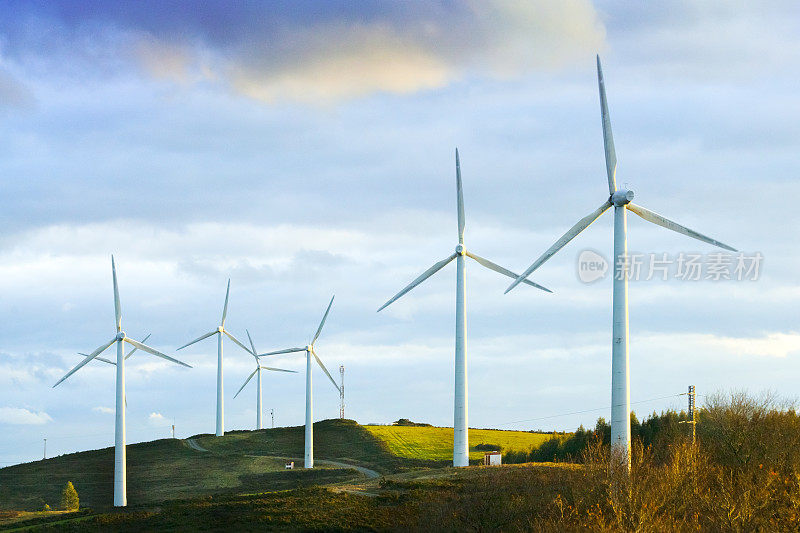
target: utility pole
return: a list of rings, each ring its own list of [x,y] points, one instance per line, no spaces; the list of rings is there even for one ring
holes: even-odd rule
[[[694,385],[690,385],[688,389],[689,415],[690,421],[692,428],[692,443],[694,447],[696,440],[696,413],[695,406],[696,394]]]
[[[46,443],[47,439],[45,437],[44,440],[44,448],[43,459],[46,459]]]
[[[172,438],[175,439],[175,424],[173,423],[171,427],[172,427]]]
[[[340,419],[345,419],[345,407],[344,384],[344,379],[345,367],[342,365],[339,366],[340,374],[341,378],[340,391]]]
[[[689,420],[681,422],[682,423],[691,424],[692,432],[692,445],[694,446],[696,443],[696,426],[697,422],[696,417],[696,393],[694,384],[688,387],[688,392],[686,393],[688,397],[688,416]]]
[[[271,426],[274,430],[274,409],[270,409],[271,419]]]

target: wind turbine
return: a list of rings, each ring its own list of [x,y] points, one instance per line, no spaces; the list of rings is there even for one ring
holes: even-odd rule
[[[325,313],[313,338],[307,346],[300,348],[291,348],[260,354],[259,357],[298,352],[306,352],[306,402],[305,425],[305,447],[304,468],[313,468],[314,463],[313,452],[313,409],[312,386],[312,367],[311,358],[312,356],[339,392],[339,388],[335,381],[314,350],[314,346],[316,341],[319,337],[328,315],[335,297],[335,294],[331,299]]]
[[[257,394],[257,429],[259,430],[263,429],[262,418],[262,378],[261,371],[263,370],[298,373],[296,371],[262,366],[258,357],[256,349],[248,330],[246,330],[248,337],[256,363],[256,369],[250,374],[234,397],[238,396],[253,377],[253,376],[257,374],[257,383],[258,387]]]
[[[218,348],[217,383],[216,425],[216,436],[224,436],[224,410],[223,387],[223,334],[227,336],[234,342],[250,354],[250,349],[245,346],[224,328],[228,305],[230,286],[230,279],[228,279],[225,301],[220,325],[216,329],[197,338],[177,349],[180,350],[209,337],[215,334],[219,336],[217,340]]]
[[[674,222],[641,206],[631,203],[634,196],[633,191],[617,187],[615,179],[617,163],[600,60],[598,55],[597,68],[607,176],[610,196],[600,207],[580,220],[539,257],[535,262],[506,289],[507,293],[556,253],[610,208],[614,206],[614,265],[613,300],[611,444],[617,451],[613,455],[629,472],[630,468],[630,396],[629,355],[628,284],[629,269],[627,251],[627,210],[632,212],[647,221],[704,242],[732,251],[736,249]]]
[[[113,365],[117,364],[113,361],[99,356],[94,359],[102,362]],[[126,360],[132,356],[137,349],[135,346],[131,351],[126,354],[124,358]],[[145,343],[149,338],[152,334],[149,334],[143,338],[142,337],[141,343]],[[78,352],[77,355],[87,357],[89,354]]]
[[[114,482],[114,506],[127,506],[126,481],[126,464],[125,387],[125,360],[123,343],[127,342],[133,347],[189,368],[192,366],[164,354],[142,343],[127,337],[121,326],[121,308],[114,259],[112,254],[112,272],[114,295],[114,302],[116,325],[116,335],[111,340],[104,344],[88,355],[53,386],[57,386],[93,359],[98,358],[99,355],[113,344],[117,344],[116,364],[108,360],[100,359],[116,365],[116,408],[115,431],[115,459]]]
[[[466,250],[464,240],[465,219],[459,154],[456,148],[456,170],[458,229],[458,243],[453,254],[435,264],[419,276],[379,308],[379,312],[420,284],[456,258],[457,263],[456,282],[456,320],[455,343],[455,382],[454,405],[454,435],[453,466],[458,467],[469,466],[468,449],[468,412],[466,344],[466,307],[465,298],[466,294],[465,257],[469,257],[484,267],[511,278],[516,278],[518,274]],[[550,293],[550,290],[526,279],[525,283]]]
[[[103,362],[112,365],[116,366],[116,363],[106,358],[101,357],[97,356],[99,357],[95,357],[95,360]],[[124,358],[126,360],[132,356],[137,349],[135,346],[131,351],[126,354]],[[151,335],[149,334],[143,338],[140,342],[144,344]],[[79,352],[76,354],[83,357],[87,357],[89,354]],[[127,408],[127,400],[125,397],[125,405]]]

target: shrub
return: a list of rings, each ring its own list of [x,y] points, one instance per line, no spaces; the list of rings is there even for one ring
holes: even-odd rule
[[[494,444],[488,444],[482,443],[475,446],[474,445],[474,450],[479,451],[502,451],[502,446]]]
[[[61,505],[63,509],[67,511],[71,511],[78,510],[79,506],[79,499],[78,494],[71,481],[68,481],[64,488],[62,492],[61,501]]]

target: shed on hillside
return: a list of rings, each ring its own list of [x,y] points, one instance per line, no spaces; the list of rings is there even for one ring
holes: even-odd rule
[[[483,464],[488,466],[489,465],[502,465],[502,455],[500,451],[492,451],[490,452],[485,452],[484,456],[484,460]]]

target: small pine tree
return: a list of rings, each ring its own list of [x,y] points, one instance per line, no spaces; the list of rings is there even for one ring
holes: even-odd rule
[[[67,511],[71,511],[78,510],[79,506],[79,499],[78,494],[71,481],[68,481],[64,488],[62,492],[61,503],[62,508]]]

